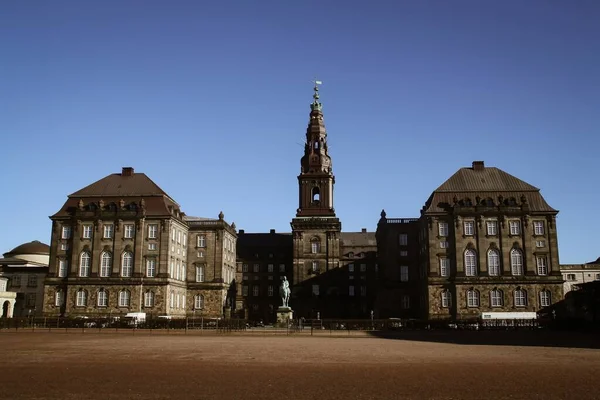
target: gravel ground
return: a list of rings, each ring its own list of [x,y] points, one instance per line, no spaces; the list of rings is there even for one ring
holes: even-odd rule
[[[1,332],[0,349],[6,364],[0,376],[0,399],[318,399],[600,399],[600,350],[584,348],[443,343],[439,336],[430,341],[363,337],[323,337],[224,335],[183,335],[111,333],[23,333]]]

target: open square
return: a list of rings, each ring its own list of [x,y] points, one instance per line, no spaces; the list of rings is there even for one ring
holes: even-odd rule
[[[55,331],[51,332],[2,332],[0,346],[6,364],[0,379],[2,399],[313,399],[585,399],[599,398],[600,349],[562,347],[544,347],[536,345],[535,338],[548,333],[525,332],[533,342],[522,346],[448,343],[456,336],[477,344],[476,338],[496,337],[508,339],[523,332],[414,332],[392,339],[357,336],[346,337],[310,336],[223,335],[174,332],[143,332],[137,331],[69,333]]]

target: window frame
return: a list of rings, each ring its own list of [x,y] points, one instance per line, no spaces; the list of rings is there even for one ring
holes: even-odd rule
[[[118,307],[130,307],[131,301],[131,293],[127,290],[122,290],[119,292],[118,299]]]
[[[76,307],[86,307],[87,305],[87,291],[83,289],[79,289],[76,293]]]
[[[88,277],[90,276],[91,266],[91,254],[87,251],[82,251],[79,258],[79,277]],[[84,264],[84,260],[86,261]]]
[[[498,250],[494,249],[489,249],[488,252],[487,256],[488,270],[488,275],[491,276],[500,276],[500,254]]]
[[[105,239],[112,239],[114,235],[114,224],[104,224],[103,227],[103,234],[102,238]]]
[[[523,258],[523,254],[521,250],[516,248],[512,248],[510,252],[511,266],[511,274],[514,276],[522,276],[524,273]]]
[[[514,306],[517,307],[527,307],[528,301],[527,295],[527,291],[526,290],[521,288],[516,288],[513,295],[514,302]]]
[[[196,282],[204,282],[205,280],[205,276],[204,265],[196,265],[196,269],[195,278]]]
[[[438,222],[438,236],[443,237],[448,237],[449,235],[449,226],[447,222]]]
[[[465,250],[463,258],[464,258],[464,268],[465,276],[473,277],[477,276],[478,269],[477,264],[477,254],[475,250],[469,248]],[[470,259],[472,263],[468,261]]]
[[[521,225],[519,220],[510,220],[509,223],[509,234],[512,236],[517,236],[521,234]]]
[[[101,289],[97,291],[97,307],[108,307],[108,293],[105,289]]]
[[[144,307],[146,308],[150,308],[154,307],[155,303],[155,295],[153,291],[149,290],[144,293]]]
[[[134,266],[133,253],[127,251],[122,254],[121,263],[121,277],[129,278],[132,277],[133,273]]]
[[[467,221],[463,221],[463,232],[465,236],[474,236],[475,232],[475,224],[473,220],[465,220]]]
[[[476,308],[480,307],[480,294],[478,290],[474,289],[470,289],[468,290],[467,291],[467,307],[470,308]]]
[[[498,289],[494,289],[490,291],[490,306],[493,307],[503,307],[504,303],[504,298],[503,291]]]
[[[450,259],[447,257],[439,257],[439,262],[440,276],[445,277],[449,277],[450,275]],[[448,264],[446,265],[443,264]]]

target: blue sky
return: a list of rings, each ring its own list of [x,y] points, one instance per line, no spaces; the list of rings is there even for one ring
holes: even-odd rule
[[[2,199],[0,203],[0,253],[33,239],[49,242],[51,224],[48,216],[57,211],[70,193],[127,165],[147,174],[181,204],[186,214],[214,217],[222,210],[230,221],[249,232],[286,231],[297,207],[297,182],[314,76],[323,81],[321,96],[336,180],[334,205],[346,231],[375,228],[382,208],[392,217],[416,217],[431,192],[458,169],[481,159],[541,188],[546,200],[560,211],[558,219],[560,256],[563,263],[588,262],[600,256],[597,237],[600,215],[593,206],[600,195],[598,159],[600,92],[600,4],[596,1],[322,1],[55,1],[3,2],[0,8],[0,116]]]

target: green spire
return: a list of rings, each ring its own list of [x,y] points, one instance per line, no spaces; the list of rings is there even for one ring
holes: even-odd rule
[[[314,87],[313,102],[311,105],[311,110],[314,111],[322,111],[322,105],[319,101],[319,86],[317,86],[322,84],[322,81],[316,80],[314,80]]]

